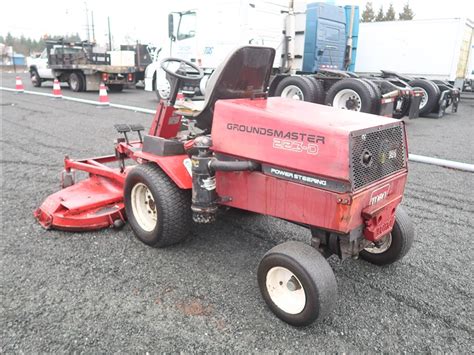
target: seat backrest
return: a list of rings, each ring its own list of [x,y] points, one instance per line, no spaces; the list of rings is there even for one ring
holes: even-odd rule
[[[267,90],[275,56],[275,49],[269,47],[255,46],[244,46],[236,49],[231,53],[227,57],[216,69],[211,76],[207,85],[204,106],[202,111],[195,116],[197,126],[202,129],[209,129],[211,128],[214,105],[217,100],[222,99],[249,98],[256,94],[266,92]]]

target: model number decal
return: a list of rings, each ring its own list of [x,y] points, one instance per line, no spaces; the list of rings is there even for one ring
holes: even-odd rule
[[[298,153],[305,152],[312,155],[317,155],[319,150],[318,145],[310,143],[304,144],[304,142],[287,140],[275,138],[273,140],[273,148],[286,150],[296,152]]]

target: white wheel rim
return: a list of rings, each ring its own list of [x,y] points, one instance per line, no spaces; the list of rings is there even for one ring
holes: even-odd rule
[[[295,275],[289,270],[283,267],[274,267],[269,270],[266,277],[266,285],[269,296],[274,304],[283,311],[289,314],[299,314],[304,310],[306,303],[306,294],[303,285]]]
[[[422,95],[420,103],[419,109],[421,109],[425,107],[428,101],[428,94],[426,90],[420,87],[413,87],[413,89],[417,90],[422,91]]]
[[[289,85],[284,88],[280,96],[286,98],[288,98],[296,100],[304,101],[304,95],[300,88],[294,85]]]
[[[165,81],[164,81],[159,84],[158,83],[157,89],[159,93],[161,98],[166,99],[168,99],[170,94],[170,85],[169,81],[165,79]]]
[[[378,246],[374,244],[373,246],[365,248],[364,250],[372,254],[380,254],[386,252],[390,247],[392,243],[392,238],[391,233],[390,233],[381,238],[381,239],[378,244]]]
[[[361,111],[362,101],[358,93],[351,89],[343,89],[336,94],[333,100],[333,107],[341,109],[351,110],[356,111]]]
[[[79,85],[79,83],[74,76],[70,79],[70,85],[72,90],[74,91],[78,89]]]
[[[145,184],[141,183],[137,183],[132,189],[131,194],[131,202],[133,214],[137,222],[142,229],[148,232],[154,231],[157,221],[157,211],[155,201],[151,192]]]

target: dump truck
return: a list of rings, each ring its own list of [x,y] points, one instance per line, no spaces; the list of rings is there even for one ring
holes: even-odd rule
[[[35,87],[40,87],[43,82],[57,80],[68,83],[72,91],[78,92],[85,91],[98,91],[101,81],[107,86],[110,91],[122,91],[125,86],[132,86],[136,83],[135,71],[136,73],[135,56],[135,51],[98,51],[95,44],[87,41],[77,42],[66,42],[62,40],[47,40],[46,47],[39,57],[32,60],[29,64],[29,70],[32,83]]]

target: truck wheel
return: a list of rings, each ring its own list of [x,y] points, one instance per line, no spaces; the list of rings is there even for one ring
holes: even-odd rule
[[[316,250],[310,246],[301,242],[289,241],[274,247],[265,254],[259,265],[257,274],[259,286],[264,300],[277,317],[294,326],[307,326],[317,319],[321,319],[328,315],[335,306],[337,293],[337,286],[334,274],[326,259]]]
[[[361,80],[354,78],[346,78],[337,82],[328,90],[325,101],[326,105],[332,106],[337,108],[368,113],[372,113],[375,107],[374,98],[374,94],[372,94],[369,85]]]
[[[292,99],[310,102],[316,102],[319,98],[315,86],[311,80],[305,77],[299,76],[290,76],[281,80],[277,86],[275,90],[275,96],[279,96]]]
[[[420,116],[430,114],[436,106],[438,102],[440,95],[440,91],[438,87],[432,82],[428,80],[422,79],[415,79],[407,83],[414,89],[418,89],[422,91],[423,95],[420,104],[419,112]]]
[[[42,81],[36,69],[32,69],[30,73],[31,81],[34,87],[41,87]]]
[[[315,77],[313,76],[308,76],[304,78],[307,78],[312,84],[316,95],[316,99],[312,102],[319,104],[324,104],[325,96],[325,92],[323,83]]]
[[[112,92],[122,92],[124,87],[124,85],[122,84],[112,84],[108,85],[109,90]]]
[[[156,95],[159,101],[164,100],[168,100],[170,96],[171,86],[169,81],[165,76],[164,74],[162,75],[155,74],[154,86]]]
[[[70,87],[72,91],[76,92],[80,92],[83,91],[84,87],[84,81],[82,77],[79,73],[74,72],[69,75],[69,79],[68,82]]]
[[[381,91],[377,84],[369,79],[365,78],[363,78],[359,80],[361,80],[366,84],[368,85],[370,93],[371,94],[374,105],[371,111],[371,113],[375,114],[379,114],[380,112],[381,100],[382,96]]]
[[[386,265],[391,264],[405,256],[412,246],[414,238],[414,228],[411,219],[403,208],[399,206],[396,211],[395,222],[392,232],[382,238],[379,245],[366,248],[359,253],[359,257],[375,265]]]
[[[189,190],[180,190],[156,164],[150,163],[134,167],[129,173],[126,179],[124,189],[124,199],[127,218],[136,237],[145,244],[158,248],[165,247],[180,242],[189,235],[192,220],[191,211],[191,195]]]

